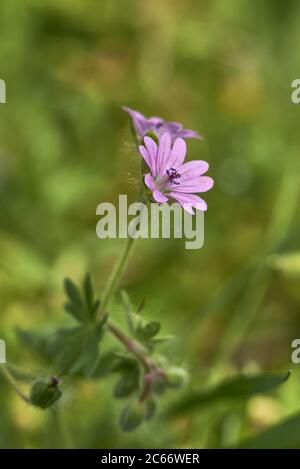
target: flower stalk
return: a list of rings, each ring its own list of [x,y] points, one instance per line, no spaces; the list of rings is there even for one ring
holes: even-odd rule
[[[124,249],[123,253],[120,258],[114,269],[105,289],[102,297],[101,308],[101,317],[106,310],[108,306],[111,299],[115,293],[117,289],[127,265],[133,248],[136,232],[136,228],[135,231],[129,235]],[[140,213],[139,220],[142,218],[144,205],[147,201],[145,194],[145,189],[144,185],[142,185],[139,199],[142,204]]]
[[[128,237],[123,253],[113,272],[110,278],[103,295],[101,307],[101,312],[105,311],[107,307],[117,288],[122,276],[125,269],[131,253],[135,239],[132,237]]]
[[[30,404],[30,400],[29,397],[24,394],[20,389],[16,381],[8,369],[5,365],[6,364],[0,364],[0,369],[2,374],[4,378],[7,382],[14,390],[19,396],[20,398],[28,404]]]
[[[147,372],[156,367],[155,366],[154,362],[148,357],[147,350],[137,341],[130,338],[117,326],[111,321],[108,321],[107,326],[109,330],[125,347],[128,350],[138,358],[141,361]]]

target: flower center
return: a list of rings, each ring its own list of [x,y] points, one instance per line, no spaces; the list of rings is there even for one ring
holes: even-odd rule
[[[177,185],[181,184],[176,180],[181,177],[181,173],[180,175],[175,168],[170,168],[166,170],[165,175],[159,174],[155,179],[155,184],[158,190],[159,190],[164,193],[166,193],[172,190],[172,184]]]
[[[176,185],[177,185],[181,184],[175,180],[181,177],[181,176],[177,171],[175,168],[171,168],[167,170],[166,169],[166,173],[168,177],[168,181]]]

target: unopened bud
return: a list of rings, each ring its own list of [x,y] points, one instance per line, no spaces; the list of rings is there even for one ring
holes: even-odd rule
[[[59,381],[58,377],[54,376],[49,379],[39,379],[35,381],[32,387],[30,395],[30,400],[31,404],[35,406],[40,408],[45,409],[51,406],[61,398],[62,394],[61,390],[58,387]]]
[[[146,401],[146,409],[145,418],[146,420],[150,420],[154,415],[156,411],[156,403],[154,399],[151,398]]]
[[[144,403],[139,401],[135,401],[126,405],[121,414],[120,418],[120,422],[121,428],[125,431],[131,431],[138,427],[144,420],[146,416],[146,411]]]
[[[166,370],[166,381],[168,386],[175,389],[179,388],[185,385],[188,379],[188,375],[186,371],[184,369],[177,367],[170,367],[170,368]]]

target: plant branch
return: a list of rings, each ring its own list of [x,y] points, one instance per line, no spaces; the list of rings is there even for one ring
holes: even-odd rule
[[[102,297],[101,308],[102,313],[107,307],[111,298],[115,292],[118,285],[125,269],[128,260],[132,249],[135,238],[129,237],[127,240],[123,253],[113,272]]]
[[[134,232],[128,234],[128,237],[123,253],[115,267],[109,280],[103,295],[101,303],[101,312],[105,311],[107,307],[119,284],[122,277],[131,253],[135,239],[135,237],[139,223],[137,223]],[[141,204],[141,208],[139,218],[139,222],[141,221],[143,214],[145,205],[147,202],[146,196],[144,194],[145,189],[142,184],[139,200]]]
[[[109,320],[107,323],[107,326],[109,330],[125,347],[128,350],[138,358],[144,366],[147,371],[149,371],[156,367],[152,359],[148,355],[148,351],[137,341],[133,340],[124,333],[119,327]]]
[[[0,369],[5,379],[15,391],[19,396],[22,400],[29,404],[30,404],[30,400],[19,388],[17,383],[8,369],[4,364],[0,364]]]

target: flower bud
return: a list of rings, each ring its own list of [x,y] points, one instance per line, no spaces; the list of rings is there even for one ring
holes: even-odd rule
[[[55,375],[49,379],[39,379],[35,381],[31,389],[30,400],[31,404],[35,406],[40,408],[45,409],[51,406],[61,398],[63,392],[58,388],[59,380]]]
[[[120,422],[121,428],[125,431],[131,431],[138,427],[144,420],[146,416],[146,411],[144,403],[139,401],[135,401],[127,404],[123,410],[120,417]]]
[[[184,369],[177,367],[170,367],[170,368],[166,370],[166,380],[167,384],[170,388],[177,389],[185,385],[188,379],[188,375],[186,371]]]
[[[163,369],[157,368],[157,369],[145,375],[145,379],[151,384],[151,388],[154,394],[160,395],[164,393],[166,389],[167,386],[166,375]]]
[[[146,420],[150,420],[154,415],[156,411],[156,402],[153,398],[149,398],[146,402],[146,409],[145,418]]]
[[[114,397],[119,398],[124,398],[129,396],[138,389],[139,385],[139,375],[134,373],[128,373],[123,375],[115,385],[113,393]]]

